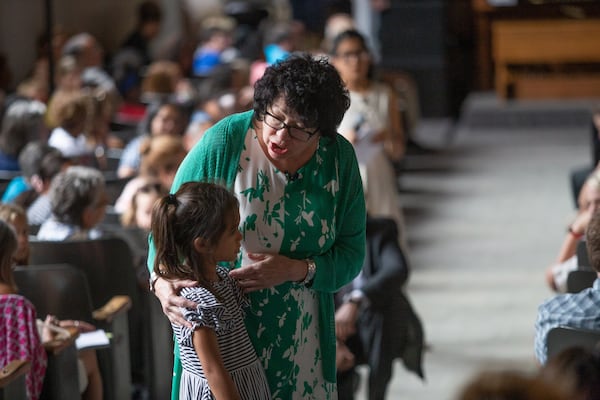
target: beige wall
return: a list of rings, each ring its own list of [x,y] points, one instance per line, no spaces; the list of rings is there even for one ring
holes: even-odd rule
[[[135,25],[135,9],[140,0],[52,0],[54,25],[62,26],[69,32],[77,32],[86,31],[96,36],[107,52],[113,51]],[[0,51],[8,57],[11,70],[13,76],[12,83],[14,85],[24,78],[29,71],[35,58],[35,44],[37,37],[45,31],[45,0],[0,0]],[[162,0],[165,16],[164,31],[173,34],[176,16],[177,12],[172,10],[177,4],[177,0]]]

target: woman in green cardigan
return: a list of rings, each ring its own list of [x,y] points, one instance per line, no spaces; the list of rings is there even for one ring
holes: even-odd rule
[[[234,192],[240,201],[240,230],[243,236],[242,252],[230,273],[250,297],[251,307],[247,313],[245,322],[258,355],[263,364],[274,399],[337,399],[335,379],[335,343],[333,294],[358,274],[364,258],[366,213],[360,175],[352,145],[335,131],[349,105],[348,94],[336,70],[326,60],[300,53],[269,67],[255,86],[253,110],[227,117],[210,129],[190,152],[179,168],[171,191],[175,192],[183,183],[190,181],[210,181],[224,184]],[[176,294],[179,288],[196,283],[165,281],[157,270],[151,284],[171,322],[191,326],[182,316],[179,307],[193,308],[195,304],[187,302]],[[172,398],[178,398],[179,361],[176,353]],[[152,268],[155,252],[151,242],[148,265]]]

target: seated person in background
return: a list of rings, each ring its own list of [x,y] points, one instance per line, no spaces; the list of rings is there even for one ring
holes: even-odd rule
[[[184,78],[180,65],[175,62],[166,60],[159,60],[151,63],[146,70],[144,78],[141,83],[141,92],[140,99],[143,104],[151,104],[172,101],[182,105],[188,104],[195,96],[195,88],[188,79]]]
[[[45,117],[45,123],[48,128],[53,129],[59,126],[58,117],[58,113],[64,101],[65,96],[79,92],[82,88],[82,84],[81,75],[82,71],[74,57],[70,56],[61,56],[57,63],[56,67],[54,80],[56,84],[56,88],[52,93],[47,103],[47,109]]]
[[[591,350],[583,347],[576,346],[565,349],[548,360],[548,362],[540,369],[540,377],[544,380],[551,383],[559,383],[567,392],[572,394],[570,400],[595,400],[600,399],[600,354],[598,349]]]
[[[351,30],[342,32],[334,40],[330,50],[331,62],[335,66],[348,89],[351,103],[338,128],[339,133],[353,144],[359,165],[366,198],[367,212],[374,217],[387,217],[395,220],[399,234],[398,239],[403,251],[405,258],[409,259],[404,220],[398,188],[398,182],[393,163],[400,161],[405,153],[404,133],[398,108],[398,97],[389,85],[373,78],[374,61],[365,39],[358,31]]]
[[[52,147],[41,140],[28,143],[21,152],[19,156],[19,165],[23,176],[14,177],[10,182],[2,198],[2,202],[13,202],[20,205],[24,208],[28,208],[37,197],[39,193],[44,192],[44,180],[41,176],[40,170],[42,162],[48,154],[53,153],[58,157],[62,158],[66,161],[58,149]]]
[[[65,157],[73,159],[76,164],[93,165],[93,156],[92,149],[88,146],[84,130],[86,126],[88,113],[89,99],[85,93],[81,91],[66,92],[59,98],[55,99],[57,127],[53,129],[48,140],[48,144],[58,149]]]
[[[118,94],[114,80],[103,68],[104,51],[101,45],[93,35],[87,32],[80,32],[70,37],[66,42],[62,48],[62,56],[72,56],[81,70],[81,79],[84,86],[99,88],[113,96],[118,96]]]
[[[542,366],[547,360],[547,334],[552,328],[560,326],[593,330],[600,330],[600,279],[596,279],[592,287],[575,294],[559,294],[547,300],[539,306],[537,320],[535,326],[535,356]],[[591,264],[595,271],[600,272],[600,213],[596,212],[591,218],[586,230],[586,244]]]
[[[148,177],[143,185],[136,190],[131,199],[130,207],[123,212],[121,218],[121,224],[125,227],[133,227],[142,229],[148,232],[150,231],[151,223],[151,214],[153,206],[156,200],[168,194],[168,191],[163,188],[159,181]]]
[[[600,208],[600,171],[591,174],[585,182],[579,197],[579,209],[574,219],[569,228],[560,250],[559,255],[555,263],[546,270],[546,280],[551,289],[564,294],[567,290],[566,286],[568,273],[579,268],[577,255],[576,252],[578,243],[583,237],[592,215]]]
[[[457,400],[549,400],[574,400],[568,393],[563,393],[560,388],[535,376],[526,375],[524,372],[510,371],[483,371],[472,378],[467,382],[456,397]]]
[[[27,208],[27,215],[30,226],[38,226],[50,218],[52,212],[50,198],[48,194],[53,177],[73,164],[56,149],[50,147],[50,151],[44,155],[39,166],[39,172],[37,176],[40,180],[34,184],[35,198]],[[14,201],[19,204],[19,199],[21,196]],[[24,202],[22,206],[28,206]]]
[[[108,202],[104,178],[100,171],[91,167],[77,166],[71,166],[56,176],[53,180],[49,192],[52,209],[52,217],[42,224],[37,235],[38,240],[54,240],[59,241],[73,239],[93,239],[101,236],[101,232],[94,227],[103,220]]]
[[[335,316],[336,334],[338,341],[338,350],[343,350],[343,344],[353,354],[356,364],[368,364],[370,368],[367,394],[370,400],[383,400],[392,374],[393,363],[396,358],[402,358],[407,368],[423,378],[421,362],[423,349],[423,328],[402,288],[408,278],[408,268],[397,240],[397,227],[392,219],[368,217],[366,229],[367,241],[365,261],[360,274],[349,284],[343,287],[335,296],[336,309]],[[356,375],[353,367],[344,372],[338,372],[338,393],[341,399],[353,399]]]
[[[229,63],[239,56],[237,50],[233,45],[233,31],[236,23],[234,19],[226,16],[204,18],[202,22],[203,29],[200,40],[200,44],[193,54],[192,70],[192,74],[197,77],[201,77],[209,75],[216,66]]]
[[[0,170],[5,170],[16,171],[20,170],[18,159],[20,153],[29,141],[40,139],[44,130],[43,119],[46,108],[44,104],[38,101],[21,99],[23,100],[17,100],[10,104],[6,110],[2,119],[0,134]]]
[[[29,227],[26,213],[21,207],[13,204],[0,204],[0,219],[12,226],[16,234],[18,245],[13,257],[14,261],[16,265],[28,265],[29,263],[30,248],[29,243]]]
[[[47,363],[47,358],[39,336],[35,322],[36,318],[34,309],[26,299],[20,296],[14,296],[17,292],[12,269],[15,263],[14,255],[18,247],[16,235],[10,224],[0,220],[0,321],[2,326],[0,327],[6,334],[0,335],[0,365],[19,359],[27,359],[31,364],[31,368],[26,377],[26,390],[29,399],[38,399],[42,389]]]
[[[168,192],[173,182],[177,169],[185,157],[186,153],[181,137],[176,137],[168,135],[161,135],[154,137],[148,138],[141,144],[141,163],[139,176],[129,181],[125,186],[121,194],[115,203],[115,211],[122,213],[130,206],[132,197],[138,188],[146,184],[148,179],[157,180],[161,185],[162,189]]]
[[[187,117],[181,107],[175,103],[168,102],[153,105],[148,109],[146,117],[141,126],[141,134],[128,143],[123,151],[117,172],[119,178],[124,178],[134,176],[138,173],[141,161],[141,144],[147,137],[152,136],[169,135],[178,137],[182,136],[187,125]]]
[[[24,357],[31,362],[32,367],[26,378],[28,395],[30,399],[37,399],[42,387],[46,366],[46,354],[42,344],[55,339],[54,332],[48,325],[56,325],[62,327],[76,327],[80,332],[93,331],[95,327],[83,321],[76,321],[68,320],[60,321],[50,315],[46,316],[42,329],[38,331],[38,327],[34,326],[36,318],[33,306],[22,296],[17,296],[17,289],[12,270],[15,263],[15,256],[19,250],[17,238],[11,225],[0,219],[0,316],[12,316],[14,320],[18,321],[18,335],[8,335],[0,337],[0,365],[4,365],[8,361]],[[102,379],[98,365],[95,350],[83,350],[78,352],[80,376],[79,382],[83,400],[102,400],[103,394]],[[23,342],[29,344],[28,348],[22,347]],[[27,338],[21,337],[24,333],[30,336]],[[19,340],[18,344],[12,343],[14,339]],[[29,313],[29,318],[21,318]],[[18,348],[18,354],[13,350]],[[6,329],[11,329],[7,325]]]

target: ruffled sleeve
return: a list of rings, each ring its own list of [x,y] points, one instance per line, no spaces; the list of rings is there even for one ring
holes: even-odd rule
[[[235,279],[231,278],[229,274],[229,270],[224,267],[218,267],[218,272],[221,277],[231,289],[233,293],[236,303],[239,307],[243,318],[245,318],[245,309],[250,306],[249,298],[243,291]]]
[[[181,295],[185,298],[195,302],[199,305],[193,310],[181,308],[184,318],[192,323],[192,328],[182,327],[178,339],[179,344],[185,346],[193,346],[192,341],[193,331],[201,327],[206,327],[214,330],[216,334],[221,334],[229,332],[234,328],[234,321],[233,316],[221,302],[207,288],[200,287],[182,289]]]

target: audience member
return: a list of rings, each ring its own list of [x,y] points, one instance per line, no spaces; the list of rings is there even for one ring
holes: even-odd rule
[[[204,77],[209,75],[215,67],[224,64],[228,64],[238,57],[237,50],[232,46],[233,40],[232,32],[235,27],[235,20],[228,17],[223,16],[219,17],[212,17],[206,18],[203,22],[203,31],[201,37],[201,43],[194,52],[192,68],[193,75],[199,77]]]
[[[44,158],[48,153],[55,153],[57,157],[62,155],[59,150],[51,146],[47,145],[44,141],[39,140],[28,143],[24,148],[19,156],[18,162],[23,175],[13,178],[10,182],[5,191],[2,198],[2,202],[14,202],[26,208],[34,201],[38,193],[43,191],[43,180],[41,176],[41,165]]]
[[[29,227],[27,217],[25,210],[19,206],[11,204],[0,203],[0,220],[4,221],[12,226],[15,232],[17,239],[17,248],[13,255],[14,261],[17,265],[28,265],[29,263],[30,248],[29,243]]]
[[[132,31],[121,44],[112,58],[110,65],[110,70],[119,92],[123,100],[119,115],[129,118],[137,118],[140,108],[141,83],[146,67],[152,62],[153,58],[150,45],[154,38],[159,34],[162,20],[162,10],[157,2],[150,0],[146,0],[138,4],[137,11],[137,22]]]
[[[104,70],[103,66],[104,52],[100,44],[94,36],[87,32],[82,32],[72,36],[67,40],[62,49],[62,56],[69,55],[74,57],[82,72],[81,78],[83,86],[100,89],[104,92],[113,95],[117,95],[116,86],[112,77]]]
[[[67,93],[63,93],[56,111],[57,123],[57,127],[53,129],[48,140],[48,144],[58,149],[66,157],[72,159],[75,163],[89,165],[93,163],[92,154],[92,150],[88,145],[84,130],[86,126],[90,105],[88,97],[81,91],[75,91]]]
[[[151,179],[146,179],[144,184],[137,189],[131,198],[130,206],[122,212],[121,223],[124,227],[134,227],[142,229],[148,232],[150,231],[151,223],[151,215],[154,204],[158,199],[168,194],[168,191],[164,190],[159,181]]]
[[[169,135],[181,138],[187,125],[187,117],[184,111],[177,103],[171,102],[166,102],[154,105],[148,109],[146,118],[142,123],[140,127],[141,131],[140,135],[130,141],[123,151],[117,172],[118,176],[122,178],[134,176],[138,173],[141,161],[141,145],[144,140],[150,136]]]
[[[590,127],[591,151],[591,162],[587,165],[571,172],[571,188],[575,205],[578,208],[578,201],[580,193],[585,181],[589,175],[600,168],[600,104],[597,104],[592,111]]]
[[[6,319],[18,319],[20,336],[6,335],[6,342],[0,345],[0,365],[4,365],[4,361],[9,361],[18,358],[14,349],[18,348],[19,356],[28,353],[26,358],[32,363],[32,372],[36,376],[28,375],[28,391],[41,384],[44,378],[46,355],[44,348],[41,344],[56,339],[54,330],[49,329],[49,325],[75,328],[81,332],[96,330],[94,326],[84,321],[64,320],[60,321],[51,315],[46,316],[41,331],[26,324],[29,322],[35,325],[35,314],[23,319],[24,313],[36,314],[33,306],[21,296],[17,296],[17,289],[12,270],[17,258],[15,254],[19,249],[14,231],[11,238],[7,229],[12,230],[12,226],[0,218],[0,246],[7,246],[0,249],[0,299],[5,298],[8,302],[0,302],[0,315],[13,314]],[[80,374],[79,383],[82,394],[82,400],[101,400],[103,396],[102,380],[95,351],[87,349],[78,352]],[[18,338],[20,342],[16,345],[10,341]],[[23,347],[24,342],[30,345],[29,350]],[[30,395],[31,399],[38,398],[34,395]],[[44,371],[40,370],[43,363]],[[23,333],[29,337],[23,337]]]
[[[250,67],[249,85],[253,86],[256,81],[262,77],[266,68],[271,65],[286,58],[297,49],[297,39],[296,34],[293,29],[292,23],[288,22],[279,22],[269,25],[264,28],[263,51],[263,58],[253,61]]]
[[[94,227],[101,222],[104,217],[108,200],[106,192],[104,178],[101,172],[93,168],[81,166],[71,166],[56,176],[53,180],[49,192],[52,209],[52,217],[42,224],[37,235],[38,240],[54,240],[58,241],[72,239],[93,239],[101,236],[101,232]]]
[[[149,65],[152,60],[150,49],[150,42],[156,37],[160,31],[162,16],[162,10],[157,2],[150,0],[146,0],[138,5],[137,12],[137,21],[134,30],[129,34],[120,47],[122,49],[129,49],[135,51],[141,60],[143,66]]]
[[[370,400],[383,400],[392,375],[393,363],[396,358],[402,358],[408,368],[422,378],[423,328],[402,288],[408,277],[408,267],[397,241],[397,229],[393,220],[385,218],[374,218],[368,217],[366,229],[367,241],[365,261],[360,274],[349,284],[343,287],[335,296],[336,303],[335,322],[337,339],[345,345],[353,355],[356,364],[366,364],[370,367],[367,393]],[[353,399],[357,376],[353,367],[344,372],[338,372],[338,395],[343,399]]]
[[[46,106],[41,102],[34,100],[27,100],[26,99],[13,101],[7,108],[2,119],[0,134],[0,170],[20,171],[18,159],[19,155],[27,143],[31,141],[43,138],[43,118],[46,111]]]
[[[551,289],[564,294],[567,290],[566,284],[568,275],[570,272],[579,268],[579,261],[576,252],[579,241],[583,239],[587,227],[591,218],[600,207],[600,170],[592,173],[585,182],[579,196],[579,209],[573,221],[569,226],[565,237],[561,246],[559,254],[555,263],[550,266],[546,271],[546,280]]]
[[[115,211],[122,213],[128,208],[131,203],[131,198],[138,188],[144,185],[148,179],[156,180],[161,184],[162,190],[169,190],[173,182],[177,169],[186,155],[186,153],[183,143],[182,138],[168,135],[161,135],[148,138],[141,144],[141,159],[140,174],[126,184],[121,194],[115,203]]]
[[[82,70],[74,56],[62,56],[57,63],[54,80],[56,88],[52,93],[48,101],[48,106],[45,121],[48,128],[53,129],[60,125],[58,114],[62,108],[65,101],[71,97],[73,93],[79,92],[82,88],[81,74]]]
[[[187,94],[181,93],[182,89],[183,76],[179,65],[174,62],[165,60],[159,60],[151,63],[148,67],[141,83],[141,92],[140,99],[142,103],[148,104],[152,104],[170,101],[175,101],[180,97],[187,99]]]
[[[565,391],[572,394],[571,400],[600,400],[600,354],[598,349],[591,350],[583,347],[575,346],[564,350],[549,359],[547,363],[543,366],[540,372],[541,379],[554,384],[558,383],[563,387]]]
[[[18,248],[17,239],[13,229],[7,222],[0,220],[0,330],[6,333],[0,336],[0,365],[5,365],[10,362],[19,359],[27,359],[31,365],[25,379],[26,390],[28,399],[37,400],[40,396],[47,364],[47,356],[37,331],[35,309],[24,297],[16,295],[17,289],[12,270],[15,262],[13,257]]]
[[[534,376],[529,376],[522,372],[510,371],[483,371],[469,380],[459,392],[456,398],[458,400],[550,400],[573,400],[568,394],[562,392],[559,387]]]
[[[51,207],[48,192],[53,178],[61,171],[72,164],[69,160],[65,158],[59,150],[40,142],[29,143],[20,158],[20,164],[29,171],[27,176],[32,188],[22,193],[14,199],[14,203],[19,205],[26,209],[28,220],[30,225],[39,225],[48,219],[51,214]],[[38,159],[32,158],[39,155]]]
[[[553,328],[558,326],[589,329],[590,330],[600,330],[600,320],[598,311],[600,307],[600,279],[596,279],[592,287],[575,294],[559,294],[547,300],[539,306],[537,320],[535,326],[535,353],[538,361],[543,365],[547,360],[547,345],[546,341],[548,332]],[[596,212],[591,218],[586,230],[586,244],[590,259],[591,265],[596,272],[600,272],[600,213]]]
[[[360,167],[366,195],[367,210],[370,215],[375,217],[380,216],[395,219],[399,233],[399,240],[403,248],[404,255],[408,257],[404,220],[401,208],[396,174],[392,163],[400,160],[404,153],[404,141],[400,117],[397,111],[397,98],[391,88],[374,80],[372,76],[373,62],[368,48],[362,35],[355,30],[343,32],[335,38],[330,51],[332,63],[339,72],[349,91],[351,102],[350,106],[337,130],[354,145]]]
[[[212,126],[218,121],[227,116],[239,111],[237,101],[236,93],[232,90],[216,91],[207,98],[202,101],[194,112],[193,112],[183,138],[186,151],[191,150],[196,143],[200,140],[206,130]]]

